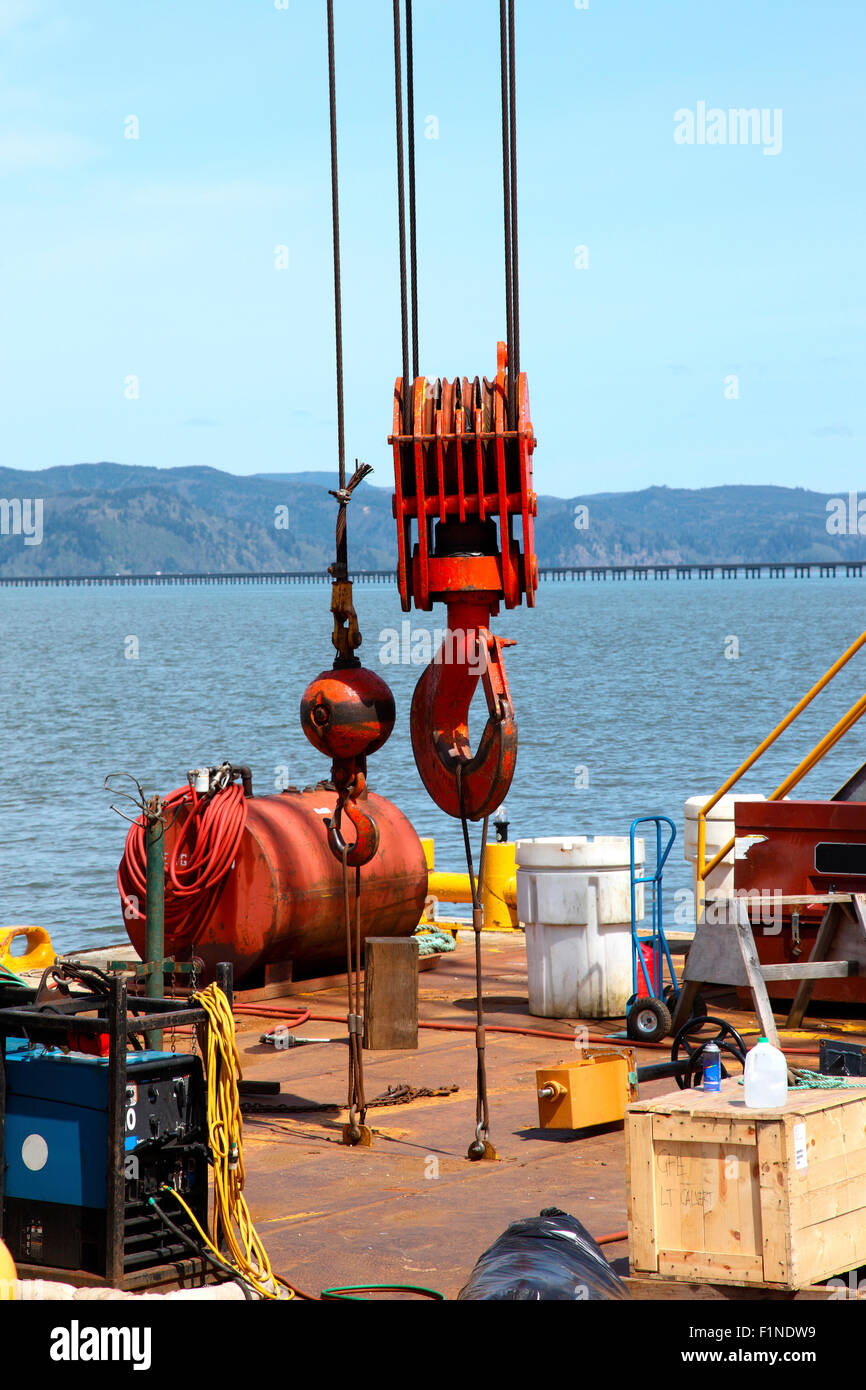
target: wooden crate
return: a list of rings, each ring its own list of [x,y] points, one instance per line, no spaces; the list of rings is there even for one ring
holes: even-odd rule
[[[696,1090],[679,1091],[630,1105],[626,1116],[629,1247],[632,1274],[647,1278],[801,1289],[866,1263],[866,1087],[790,1091],[785,1107],[775,1110],[745,1109],[742,1086],[732,1078],[715,1094]]]

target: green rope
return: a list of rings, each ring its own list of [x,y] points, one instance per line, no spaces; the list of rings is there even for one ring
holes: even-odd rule
[[[794,1073],[796,1079],[794,1088],[841,1089],[852,1087],[864,1088],[866,1084],[866,1079],[826,1075],[803,1068],[795,1068]]]
[[[450,952],[456,950],[456,943],[450,933],[434,928],[419,927],[415,929],[414,938],[418,943],[420,956],[437,953]]]

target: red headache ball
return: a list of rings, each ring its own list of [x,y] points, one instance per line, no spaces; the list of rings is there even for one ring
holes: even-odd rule
[[[384,744],[392,732],[395,720],[395,705],[391,690],[377,674],[363,667],[346,667],[323,672],[308,686],[302,698],[300,710],[301,724],[308,739],[321,752],[333,759],[347,759],[371,755]]]

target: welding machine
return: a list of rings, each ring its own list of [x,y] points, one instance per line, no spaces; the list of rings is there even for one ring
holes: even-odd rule
[[[44,1047],[11,1037],[7,1041],[6,1076],[4,1238],[16,1263],[106,1274],[108,1128],[108,1058]],[[148,1200],[154,1196],[173,1223],[199,1244],[192,1224],[180,1204],[160,1189],[167,1184],[181,1194],[203,1228],[207,1230],[208,1164],[206,1101],[202,1064],[197,1056],[145,1051],[127,1054],[124,1129],[124,1177],[123,1248],[125,1274],[190,1257],[190,1247],[162,1221]]]

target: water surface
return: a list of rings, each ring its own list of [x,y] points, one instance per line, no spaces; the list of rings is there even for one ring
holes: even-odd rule
[[[277,790],[286,778],[300,786],[327,776],[328,764],[306,741],[297,718],[300,696],[308,681],[331,662],[329,590],[318,586],[1,589],[2,639],[0,661],[0,924],[33,923],[48,927],[59,950],[123,938],[114,877],[126,831],[102,786],[106,773],[129,770],[150,790],[167,791],[183,783],[188,768],[229,759],[251,765],[256,791]],[[863,584],[854,578],[796,580],[543,582],[536,610],[501,614],[494,627],[519,643],[504,653],[520,728],[519,768],[507,803],[511,838],[579,834],[625,834],[636,815],[666,813],[679,825],[666,883],[673,921],[674,891],[691,885],[691,874],[681,855],[684,798],[715,789],[862,629]],[[408,730],[409,705],[419,665],[379,663],[380,634],[404,622],[395,591],[384,585],[356,587],[355,598],[365,642],[360,654],[391,683],[397,702],[397,725],[389,742],[370,762],[370,785],[403,808],[421,834],[435,836],[437,867],[463,869],[460,827],[432,806],[414,768]],[[863,656],[855,659],[743,782],[743,790],[769,792],[863,691]],[[802,795],[829,796],[866,757],[863,732],[856,728],[802,785]],[[413,628],[442,626],[442,611],[412,617]],[[739,643],[739,659],[726,659],[732,637]]]

